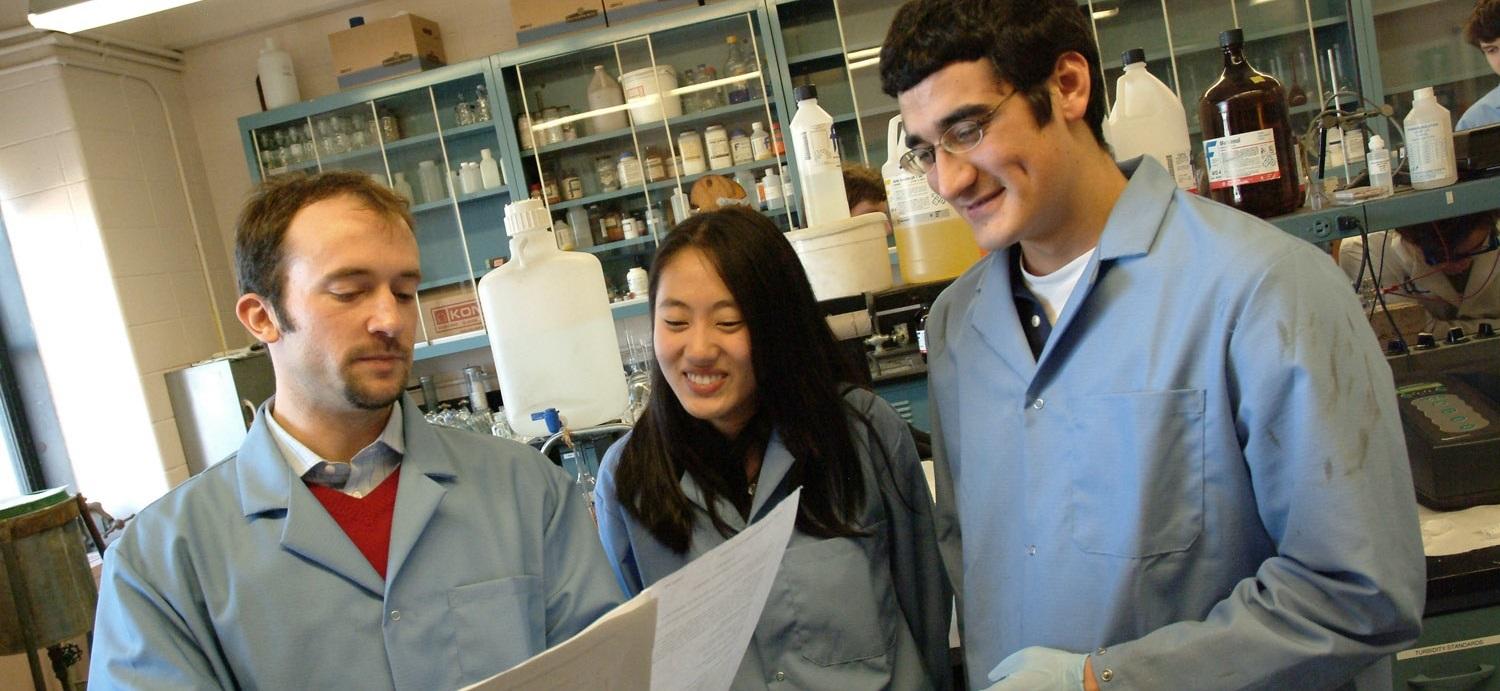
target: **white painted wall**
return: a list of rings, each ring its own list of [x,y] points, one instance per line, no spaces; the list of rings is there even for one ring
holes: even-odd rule
[[[202,175],[180,78],[167,70],[105,63],[53,48],[54,54],[81,65],[93,64],[136,76],[114,76],[78,66],[40,66],[5,75],[0,85],[0,199],[17,268],[78,489],[116,515],[129,515],[188,476],[162,374],[224,349],[219,327],[232,303],[231,274]],[[149,79],[165,97],[160,101],[151,86],[135,77]],[[178,138],[168,137],[169,114]],[[179,174],[177,156],[180,151],[186,175]]]

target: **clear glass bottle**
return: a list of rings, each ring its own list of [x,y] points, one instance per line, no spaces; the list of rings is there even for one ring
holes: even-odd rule
[[[483,84],[478,84],[475,90],[475,97],[473,109],[473,117],[475,122],[487,122],[492,119],[491,108],[487,92],[487,87]]]
[[[1255,70],[1243,57],[1244,34],[1240,28],[1220,33],[1224,69],[1221,77],[1199,100],[1199,111],[1211,198],[1215,200],[1263,218],[1289,213],[1299,206],[1294,145],[1284,91],[1275,78]]]
[[[595,157],[594,166],[600,193],[620,190],[618,171],[615,160],[608,156]]]
[[[754,64],[747,56],[736,35],[727,35],[725,41],[728,47],[725,65],[726,76],[738,76],[747,74],[754,71]],[[750,100],[751,95],[749,80],[733,83],[728,88],[727,98],[729,103],[742,103]]]

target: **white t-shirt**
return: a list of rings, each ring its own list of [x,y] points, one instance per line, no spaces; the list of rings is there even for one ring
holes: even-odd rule
[[[1098,251],[1096,247],[1077,257],[1059,269],[1049,274],[1042,276],[1035,275],[1026,270],[1022,261],[1022,281],[1042,305],[1049,323],[1055,325],[1090,259]]]

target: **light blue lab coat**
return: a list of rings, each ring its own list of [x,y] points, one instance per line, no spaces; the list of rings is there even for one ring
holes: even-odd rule
[[[385,582],[281,457],[265,423],[267,408],[263,406],[236,457],[209,468],[142,511],[105,556],[90,672],[91,689],[453,689],[497,673],[576,633],[622,600],[584,503],[565,474],[533,450],[505,440],[428,425],[409,396],[403,402],[406,447],[393,521]]]
[[[868,391],[855,389],[844,397],[851,409],[872,422],[869,428],[850,415],[867,496],[861,520],[871,537],[822,539],[795,530],[732,688],[738,691],[773,688],[817,690],[890,689],[897,691],[948,687],[948,641],[951,595],[943,576],[932,524],[930,495],[908,428],[888,403]],[[609,557],[625,589],[633,595],[725,541],[708,520],[702,490],[685,474],[679,484],[698,512],[689,552],[679,556],[657,540],[616,499],[614,475],[628,437],[613,444],[603,460],[596,490],[599,530]],[[757,492],[752,502],[751,523],[761,519],[795,488],[785,481],[794,459],[774,431],[762,461]],[[730,501],[719,498],[718,515],[737,532],[747,525]]]
[[[1500,122],[1500,85],[1488,92],[1466,110],[1455,125],[1455,131],[1471,129]]]
[[[1360,688],[1390,687],[1389,664],[1371,664],[1416,639],[1425,598],[1424,564],[1409,468],[1390,373],[1344,276],[1327,255],[1261,221],[1178,189],[1159,163],[1137,160],[1121,167],[1131,180],[1107,221],[1097,249],[1038,359],[1028,347],[1012,299],[1009,250],[994,253],[962,276],[937,299],[928,321],[938,499],[937,528],[949,572],[956,574],[971,689],[987,687],[986,674],[1001,660],[1027,645],[1094,653],[1094,672],[1110,671],[1109,689],[1331,688],[1360,674]]]

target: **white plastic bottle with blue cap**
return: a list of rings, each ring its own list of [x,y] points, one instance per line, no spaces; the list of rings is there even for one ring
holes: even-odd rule
[[[542,416],[532,416],[555,407],[567,428],[576,429],[618,419],[627,406],[627,391],[601,262],[590,253],[560,251],[552,234],[550,216],[541,200],[528,199],[506,206],[505,227],[510,239],[510,261],[482,277],[477,289],[508,422],[521,435],[539,437],[550,433]]]

